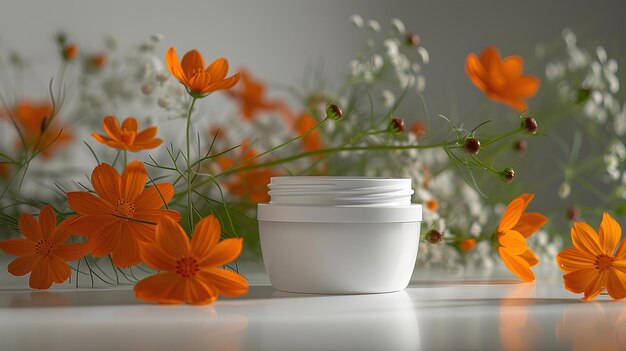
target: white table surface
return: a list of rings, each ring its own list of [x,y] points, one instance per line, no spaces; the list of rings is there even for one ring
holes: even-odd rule
[[[0,277],[0,350],[355,350],[523,350],[527,349],[546,350],[559,349],[604,350],[626,349],[626,301],[611,301],[607,296],[601,296],[592,302],[583,302],[579,296],[565,291],[557,273],[531,284],[517,282],[506,272],[486,277],[417,271],[410,286],[404,291],[389,294],[338,296],[292,294],[274,291],[263,273],[248,273],[252,286],[247,297],[233,299],[221,298],[212,305],[201,307],[183,305],[171,306],[144,303],[135,299],[130,285],[93,288],[58,285],[47,291],[34,291],[27,288],[27,279],[9,276],[3,268]]]

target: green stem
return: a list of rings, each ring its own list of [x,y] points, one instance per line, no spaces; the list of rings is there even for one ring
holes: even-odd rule
[[[525,130],[526,129],[522,127],[511,131],[507,133],[497,137],[489,140],[482,144],[482,146],[483,148],[489,145],[506,138],[510,136]]]
[[[186,148],[187,182],[187,203],[188,207],[189,227],[189,233],[193,232],[194,227],[193,222],[193,214],[192,191],[192,167],[190,145],[190,133],[191,117],[197,98],[193,96],[187,116],[186,133]]]

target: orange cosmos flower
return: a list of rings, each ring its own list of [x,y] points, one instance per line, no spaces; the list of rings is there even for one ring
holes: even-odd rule
[[[30,214],[24,214],[20,215],[18,223],[20,231],[25,238],[6,240],[0,243],[0,249],[9,255],[20,256],[8,265],[8,270],[12,275],[22,276],[30,272],[29,286],[34,289],[48,289],[53,283],[62,283],[70,277],[72,271],[66,261],[77,261],[87,253],[87,245],[80,243],[66,244],[65,242],[70,236],[69,226],[76,218],[71,217],[61,222],[58,226],[54,212],[51,206],[47,205],[40,212],[38,221]]]
[[[254,79],[247,71],[243,70],[240,72],[242,84],[238,90],[230,90],[226,91],[226,94],[240,103],[242,116],[247,120],[253,120],[259,113],[265,111],[280,110],[286,107],[281,102],[277,101],[270,101],[266,99],[265,92],[266,88],[261,81]]]
[[[35,152],[40,151],[42,156],[46,158],[51,157],[53,149],[72,140],[72,136],[66,129],[62,129],[55,120],[49,121],[53,111],[51,104],[47,101],[37,102],[23,100],[18,102],[13,112],[13,116],[21,129],[27,149]],[[17,143],[21,147],[23,146],[21,140]]]
[[[584,293],[584,300],[591,300],[599,294],[606,288],[610,296],[615,299],[621,299],[626,297],[626,244],[624,239],[617,249],[622,232],[620,225],[605,211],[600,227],[599,234],[586,223],[576,222],[571,231],[571,238],[575,248],[565,248],[557,255],[556,260],[562,271],[566,273],[563,278],[566,290],[576,293]]]
[[[318,129],[315,129],[302,138],[302,145],[304,150],[308,152],[311,151],[315,151],[323,149],[323,145],[320,134]],[[308,132],[318,124],[315,119],[311,114],[307,113],[302,113],[298,118],[295,123],[295,130],[299,135],[303,135]]]
[[[494,100],[504,103],[521,112],[527,109],[527,104],[523,101],[535,95],[541,82],[536,77],[522,74],[523,66],[523,59],[519,56],[510,56],[501,60],[499,50],[495,47],[489,47],[484,50],[479,59],[474,53],[469,54],[466,60],[466,71],[469,77],[476,86],[484,92],[486,96]]]
[[[150,242],[154,240],[155,224],[164,216],[180,220],[180,214],[175,211],[162,209],[163,204],[170,201],[175,192],[171,183],[161,183],[144,189],[147,176],[144,164],[138,161],[132,161],[124,170],[121,177],[113,167],[105,163],[98,165],[91,174],[91,181],[96,195],[85,192],[71,192],[67,194],[69,206],[80,215],[72,225],[71,229],[79,234],[88,236],[88,249],[93,256],[102,257],[112,253],[113,264],[118,267],[125,267],[137,264],[141,261],[139,254],[139,245],[143,242]]]
[[[201,220],[196,226],[190,241],[181,226],[172,219],[164,216],[157,226],[155,242],[141,246],[140,250],[143,261],[149,266],[162,272],[146,278],[137,283],[134,289],[137,298],[147,301],[171,304],[187,303],[200,305],[213,303],[219,294],[231,297],[240,296],[248,292],[248,285],[246,281],[241,275],[224,269],[218,268],[236,259],[242,251],[243,238],[232,238],[218,242],[220,237],[220,223],[214,216],[210,215]]]
[[[501,219],[497,230],[498,252],[505,265],[510,271],[521,279],[527,281],[534,281],[535,277],[530,267],[540,263],[533,251],[527,247],[525,239],[531,236],[549,220],[544,216],[538,212],[524,213],[525,210],[534,197],[534,194],[522,194],[512,201],[507,206]]]
[[[74,44],[69,44],[63,47],[62,55],[64,59],[68,61],[72,60],[76,57],[78,53],[78,49],[76,45]]]
[[[112,148],[123,149],[136,152],[146,149],[152,149],[162,144],[162,139],[155,138],[157,131],[157,127],[150,127],[138,133],[138,124],[135,118],[131,117],[127,117],[123,122],[121,128],[114,116],[105,116],[103,123],[103,128],[107,136],[92,133],[92,137],[101,143],[106,145]]]
[[[175,50],[172,46],[167,52],[166,57],[166,64],[171,74],[179,80],[187,89],[191,96],[198,98],[203,97],[214,91],[228,89],[234,86],[239,80],[239,73],[225,79],[228,71],[228,61],[222,57],[218,59],[205,68],[205,64],[202,55],[195,49],[188,52],[184,55],[182,62],[180,62]]]
[[[474,239],[464,239],[459,242],[459,249],[463,252],[468,252],[476,248],[476,240]]]

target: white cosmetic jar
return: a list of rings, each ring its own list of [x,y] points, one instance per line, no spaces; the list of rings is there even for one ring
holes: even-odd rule
[[[346,294],[379,293],[398,291],[406,288],[410,280],[418,253],[422,208],[421,204],[411,204],[411,179],[401,179],[358,177],[319,177],[299,176],[295,177],[272,177],[269,185],[271,202],[258,204],[258,215],[261,245],[265,266],[272,284],[277,290],[301,293]]]

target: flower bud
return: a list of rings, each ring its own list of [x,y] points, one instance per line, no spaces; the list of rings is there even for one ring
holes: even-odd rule
[[[389,125],[389,130],[394,133],[399,134],[400,134],[404,133],[405,129],[405,125],[404,120],[403,118],[396,118],[392,119]]]
[[[409,46],[419,46],[421,42],[421,39],[417,34],[413,33],[408,33],[407,36],[406,41]]]
[[[106,55],[103,53],[95,55],[94,55],[89,58],[89,62],[90,67],[97,69],[99,69],[103,68],[106,61]]]
[[[578,219],[580,216],[580,211],[579,209],[575,207],[571,207],[571,208],[567,210],[567,218],[573,221]]]
[[[68,44],[70,45],[65,46],[63,50],[63,58],[67,61],[69,61],[73,59],[77,56],[78,52],[77,46],[73,44]]]
[[[512,168],[508,167],[509,168],[505,168],[501,174],[501,178],[504,182],[509,183],[510,183],[513,181],[515,174],[514,170]]]
[[[463,252],[467,252],[473,250],[476,246],[476,240],[474,239],[462,239],[458,244],[459,249]]]
[[[41,119],[40,130],[41,134],[42,134],[46,131],[48,124],[48,116],[43,116],[42,121]]]
[[[480,150],[480,143],[477,139],[472,137],[473,138],[467,138],[464,143],[464,150],[468,153],[474,155],[478,154]]]
[[[159,83],[163,83],[167,81],[169,77],[169,75],[165,73],[159,73],[157,74],[156,75],[156,79]]]
[[[153,91],[153,85],[149,83],[148,83],[141,85],[141,90],[144,95],[150,95]]]
[[[335,104],[331,104],[331,105],[327,107],[326,111],[327,117],[332,119],[336,121],[338,121],[343,118],[343,113],[342,108]]]
[[[527,148],[527,141],[526,143],[525,139],[519,139],[514,145],[514,149],[521,154],[525,153],[525,152]]]
[[[443,240],[443,234],[440,232],[434,229],[432,229],[428,232],[427,237],[427,239],[429,243],[434,244],[436,244]]]
[[[538,125],[535,119],[531,117],[526,117],[522,120],[522,124],[521,126],[526,129],[526,131],[530,134],[535,134],[537,131]]]
[[[161,97],[157,99],[157,104],[162,108],[168,108],[170,105],[170,100],[166,97]]]

